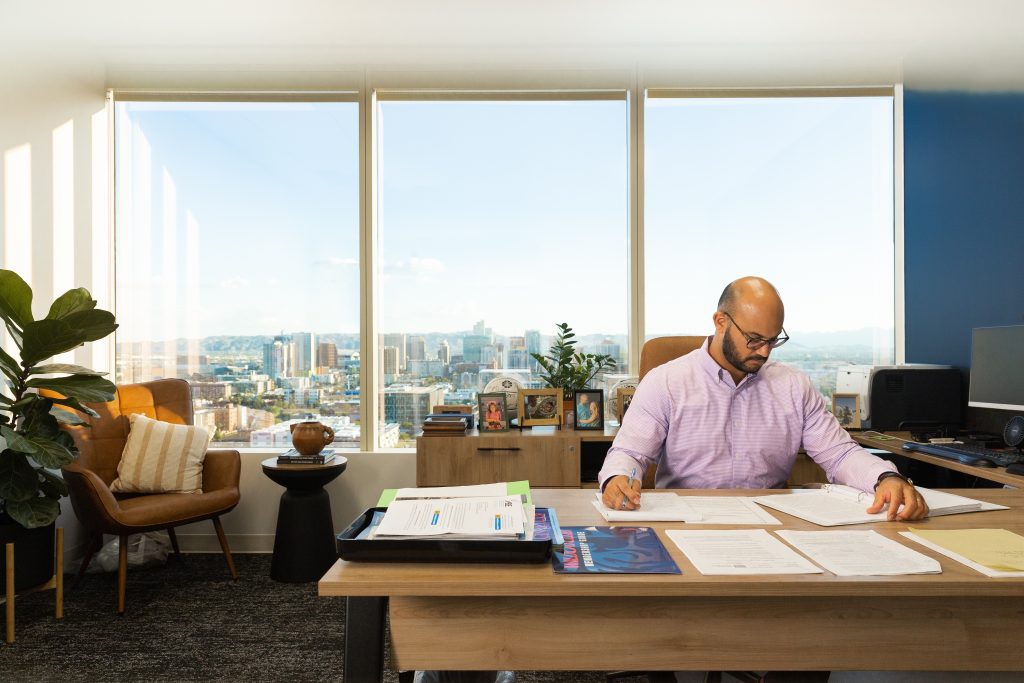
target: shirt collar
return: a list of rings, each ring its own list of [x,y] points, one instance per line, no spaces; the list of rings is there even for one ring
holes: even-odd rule
[[[731,376],[728,371],[721,367],[711,355],[709,348],[713,335],[706,338],[701,347],[701,352],[699,355],[701,366],[713,381],[725,381],[728,377],[728,382],[731,387],[740,388],[756,381],[759,376],[758,374],[747,374],[741,379],[739,383],[734,385]]]

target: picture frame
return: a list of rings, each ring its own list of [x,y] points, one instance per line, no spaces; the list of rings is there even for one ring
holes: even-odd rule
[[[617,391],[617,403],[618,413],[617,418],[621,426],[625,414],[628,409],[636,390],[636,387],[620,387]]]
[[[479,433],[490,432],[505,432],[509,431],[507,396],[504,392],[478,394],[478,404],[479,414],[478,429]],[[490,410],[493,403],[494,411]]]
[[[604,393],[602,389],[591,390],[587,389],[575,392],[573,403],[575,416],[574,425],[574,430],[604,431]]]
[[[832,397],[832,413],[836,418],[844,429],[861,429],[860,404],[860,395],[856,393],[834,393]]]
[[[523,389],[518,392],[518,418],[520,426],[525,427],[553,425],[561,424],[562,388],[551,388],[547,389]]]

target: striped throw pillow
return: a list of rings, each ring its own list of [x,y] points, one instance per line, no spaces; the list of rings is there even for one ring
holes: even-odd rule
[[[170,492],[199,493],[202,489],[202,470],[210,435],[207,430],[194,426],[173,424],[152,419],[140,414],[131,414],[130,419],[130,430],[118,469],[118,476],[111,485],[111,491],[146,493]]]

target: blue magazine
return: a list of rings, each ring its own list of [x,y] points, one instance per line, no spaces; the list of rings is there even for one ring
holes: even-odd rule
[[[648,527],[605,526],[569,527],[562,527],[564,548],[553,553],[553,566],[556,573],[580,574],[597,573],[634,573],[679,574],[680,570],[652,528]]]

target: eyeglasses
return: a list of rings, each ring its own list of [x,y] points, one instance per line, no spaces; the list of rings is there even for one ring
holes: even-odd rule
[[[786,343],[790,338],[782,326],[782,334],[773,338],[767,339],[762,337],[749,334],[742,329],[728,312],[722,311],[742,334],[746,341],[747,348],[751,350],[757,350],[767,345],[770,349],[774,349]]]

